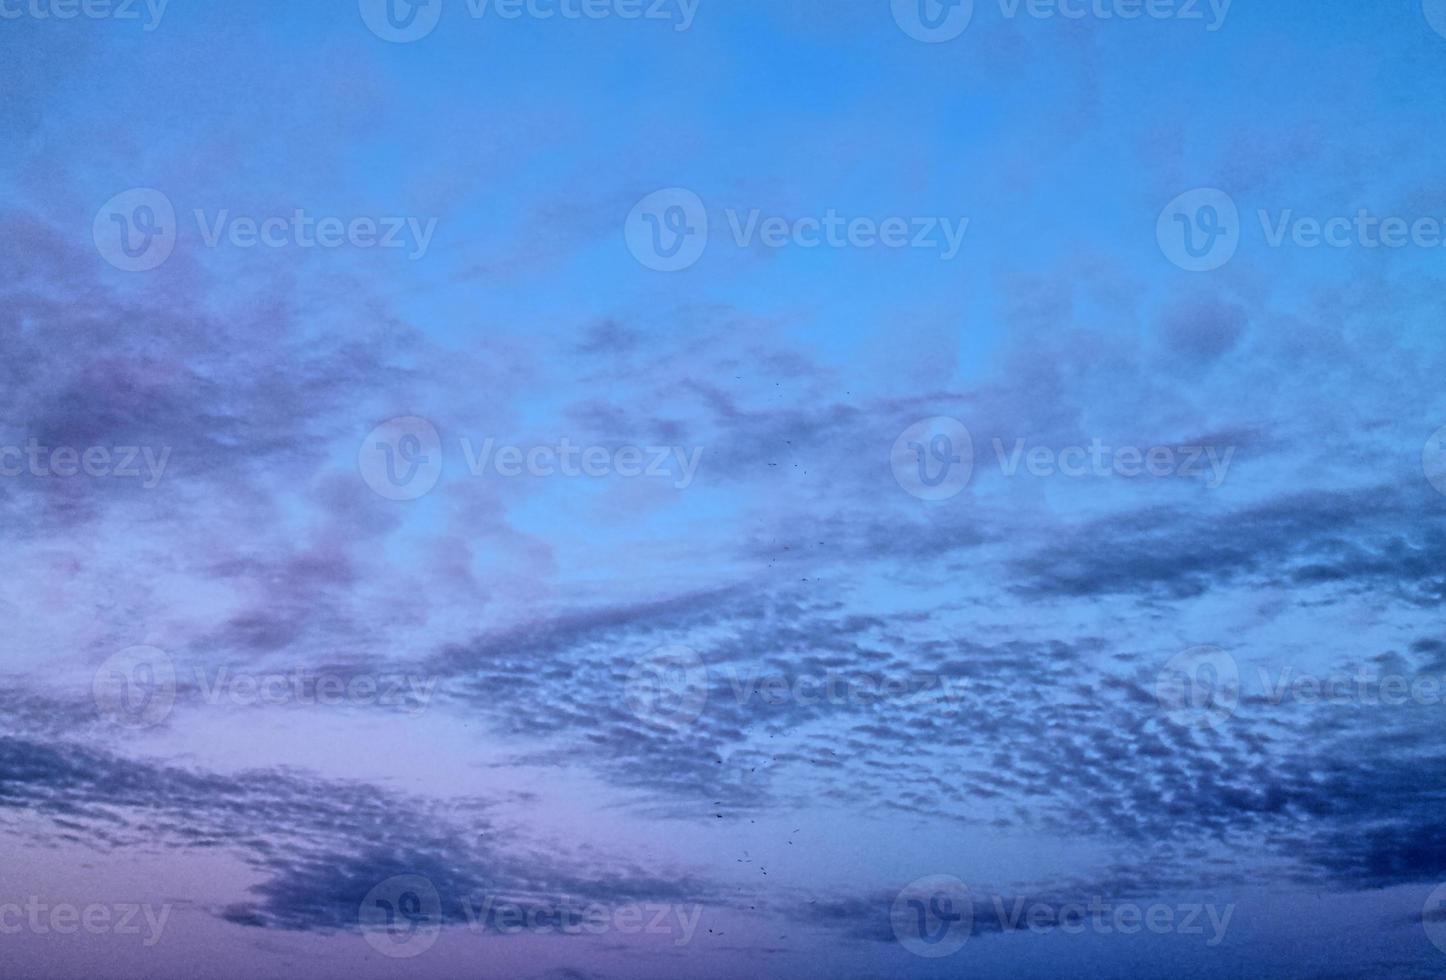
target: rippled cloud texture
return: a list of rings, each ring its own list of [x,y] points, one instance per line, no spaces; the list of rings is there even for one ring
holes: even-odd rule
[[[0,579],[0,952],[6,977],[672,977],[1436,977],[1446,970],[1446,454],[1444,4],[867,0],[367,0],[338,4],[0,0],[0,527],[9,573]]]

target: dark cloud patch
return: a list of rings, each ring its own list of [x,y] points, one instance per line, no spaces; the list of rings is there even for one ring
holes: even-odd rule
[[[1163,313],[1160,324],[1160,335],[1168,350],[1178,358],[1209,364],[1233,349],[1246,329],[1249,315],[1243,306],[1226,301],[1217,296],[1201,294],[1178,301]]]
[[[465,830],[456,810],[442,804],[401,796],[368,784],[319,779],[289,770],[256,771],[224,776],[122,757],[74,744],[0,736],[0,808],[28,810],[51,819],[58,838],[97,848],[225,848],[268,877],[251,890],[252,898],[217,911],[227,921],[249,927],[321,932],[357,928],[360,904],[370,891],[394,875],[419,875],[428,879],[442,896],[443,922],[454,924],[469,922],[466,902],[490,896],[498,901],[579,912],[587,903],[668,902],[715,903],[724,901],[715,887],[684,872],[648,872],[593,851],[586,862],[568,858],[540,843],[499,835],[482,800],[467,808]]]
[[[577,350],[584,355],[605,356],[623,355],[631,352],[637,347],[643,336],[641,332],[627,326],[613,318],[607,318],[596,322],[587,327],[577,345]]]
[[[1060,541],[1010,563],[1020,580],[1017,589],[1025,595],[1072,597],[1126,595],[1173,600],[1189,600],[1217,587],[1243,581],[1276,586],[1334,586],[1343,591],[1379,590],[1413,604],[1433,606],[1446,599],[1446,529],[1412,503],[1416,498],[1388,487],[1370,490],[1303,493],[1252,506],[1208,514],[1177,508],[1154,508],[1097,520]],[[1107,550],[1093,545],[1108,540]]]

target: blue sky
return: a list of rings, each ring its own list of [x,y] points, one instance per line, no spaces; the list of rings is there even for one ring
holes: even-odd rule
[[[1437,738],[1446,699],[1442,235],[1446,4],[1073,2],[545,0],[318,5],[0,1],[0,292],[0,527],[13,573],[0,581],[6,636],[0,668],[0,947],[14,976],[682,977],[1437,976],[1446,964],[1446,763]]]

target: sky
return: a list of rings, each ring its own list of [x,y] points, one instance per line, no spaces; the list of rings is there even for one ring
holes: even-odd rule
[[[190,0],[0,0],[0,537],[0,953],[5,977],[994,978],[1446,976],[1446,628],[1446,273],[1446,0],[453,0],[211,4]]]

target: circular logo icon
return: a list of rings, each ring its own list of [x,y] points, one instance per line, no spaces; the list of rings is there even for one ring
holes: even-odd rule
[[[358,919],[366,942],[384,956],[401,959],[419,956],[431,948],[440,934],[442,923],[441,898],[431,880],[421,875],[405,874],[389,878],[370,890],[359,908]]]
[[[177,235],[176,217],[173,205],[166,195],[155,189],[135,188],[116,195],[100,207],[93,224],[93,240],[101,256],[114,267],[129,272],[149,271],[163,264],[173,252]]]
[[[1238,664],[1230,654],[1214,646],[1202,646],[1187,650],[1172,657],[1157,676],[1156,693],[1160,705],[1176,723],[1181,725],[1218,727],[1234,715],[1239,703],[1241,685]]]
[[[947,417],[936,417],[915,423],[896,439],[891,452],[891,465],[896,480],[905,491],[918,498],[929,501],[940,501],[954,497],[963,490],[971,478],[974,462],[972,438],[967,428],[958,420]]]
[[[705,664],[697,652],[687,646],[671,645],[656,649],[633,665],[626,679],[626,697],[629,710],[640,720],[660,727],[683,728],[693,723],[702,713],[708,697],[708,672]]]
[[[628,248],[636,260],[645,267],[655,271],[674,272],[689,268],[700,259],[707,245],[709,223],[705,204],[695,192],[682,188],[668,188],[647,195],[633,207],[625,222],[625,237]]]
[[[95,672],[92,685],[93,698],[101,714],[115,723],[131,728],[149,728],[160,724],[169,716],[176,699],[176,674],[174,662],[167,653],[155,647],[141,645],[124,649],[106,659]]]
[[[1218,189],[1202,188],[1181,194],[1169,203],[1161,213],[1157,223],[1157,241],[1164,256],[1179,268],[1193,272],[1205,272],[1220,268],[1232,259],[1240,243],[1241,229],[1238,207],[1230,196]]]
[[[380,39],[393,43],[409,43],[422,39],[431,33],[440,21],[442,10],[442,0],[359,0],[359,10],[365,25]]]
[[[892,9],[894,20],[903,32],[912,39],[926,43],[943,43],[959,37],[970,25],[974,11],[974,0],[892,0]]]
[[[967,885],[955,876],[935,875],[917,879],[898,893],[891,907],[890,918],[894,935],[903,947],[915,955],[927,958],[938,958],[951,955],[959,950],[971,936],[974,915],[973,904]]]
[[[1422,922],[1429,940],[1441,952],[1446,953],[1446,883],[1436,887],[1428,896],[1423,907]]]
[[[442,467],[441,439],[431,422],[418,417],[409,416],[391,419],[371,431],[361,445],[358,456],[359,471],[370,488],[380,496],[392,501],[408,501],[418,499],[432,490],[440,478]]]
[[[1446,425],[1432,435],[1423,448],[1422,457],[1424,473],[1429,482],[1440,493],[1446,496]]]
[[[1446,38],[1446,0],[1423,0],[1423,10],[1427,21],[1432,28],[1439,34]]]

